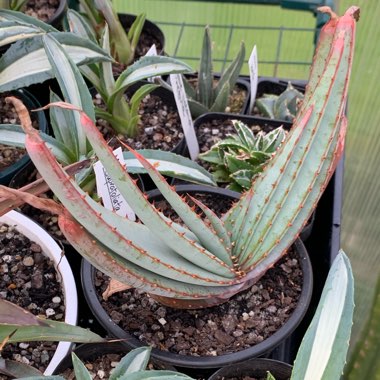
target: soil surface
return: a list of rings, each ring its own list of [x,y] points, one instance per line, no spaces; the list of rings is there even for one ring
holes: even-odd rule
[[[142,101],[139,108],[140,121],[139,122],[139,135],[134,138],[129,138],[119,134],[116,137],[114,131],[107,121],[100,119],[97,120],[97,125],[110,146],[115,149],[121,145],[119,140],[135,149],[158,149],[166,151],[171,151],[181,140],[184,136],[179,116],[175,105],[168,105],[159,97],[150,93]],[[102,107],[102,101],[98,96],[94,101],[97,107]]]
[[[32,16],[46,22],[51,19],[57,10],[59,6],[60,0],[27,0],[25,12],[28,16]]]
[[[0,144],[0,171],[10,166],[16,162],[20,159],[26,154],[26,150],[22,148],[14,147]],[[10,95],[6,93],[0,96],[0,124],[20,124],[20,120],[12,104],[6,103],[5,98]],[[32,123],[34,128],[38,128],[38,124],[36,119],[31,115],[32,119]]]
[[[302,288],[302,272],[297,255],[291,249],[290,252],[262,277],[255,285],[231,298],[228,302],[221,305],[209,308],[194,310],[183,310],[175,309],[161,305],[146,294],[134,289],[112,295],[107,301],[102,300],[102,295],[109,282],[109,278],[97,270],[95,284],[100,302],[115,323],[144,343],[164,350],[183,355],[202,356],[217,356],[238,351],[252,346],[266,339],[285,323],[296,307]],[[219,216],[231,207],[212,196],[215,200],[214,204],[218,209],[221,204],[222,210],[214,210]],[[213,209],[213,205],[201,200]],[[160,204],[161,209],[165,208],[164,204]]]
[[[18,305],[36,315],[63,322],[65,309],[64,298],[57,273],[53,262],[43,254],[41,247],[24,236],[15,229],[4,224],[0,224],[0,297]],[[2,351],[2,357],[20,361],[33,366],[42,371],[47,367],[57,347],[57,342],[28,342],[15,344],[7,344]],[[0,375],[0,379],[8,378]]]
[[[25,155],[25,149],[13,147],[5,145],[0,144],[0,171],[11,165],[20,159]],[[9,95],[2,95],[0,98],[0,124],[20,124],[20,120],[18,117],[13,105],[9,104],[5,102],[5,97]]]

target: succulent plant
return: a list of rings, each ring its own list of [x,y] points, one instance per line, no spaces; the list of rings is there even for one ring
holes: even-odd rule
[[[0,59],[0,91],[8,91],[44,81],[54,76],[59,82],[67,102],[87,92],[86,97],[91,99],[86,84],[81,77],[76,84],[66,78],[77,76],[74,63],[78,64],[81,72],[92,84],[101,97],[104,103],[104,109],[97,107],[94,111],[89,109],[93,104],[87,104],[86,111],[92,119],[96,116],[102,118],[109,122],[116,132],[131,137],[138,135],[139,106],[142,99],[156,88],[156,84],[146,84],[136,91],[128,102],[124,95],[125,91],[132,85],[140,81],[151,77],[176,73],[189,73],[193,70],[186,64],[173,58],[162,56],[143,57],[138,61],[126,68],[116,81],[113,74],[110,54],[111,50],[109,28],[105,25],[99,46],[97,40],[86,26],[86,21],[76,11],[69,11],[68,16],[73,33],[60,32],[48,25],[18,12],[0,10],[0,21],[4,21],[3,28],[4,38],[0,41],[0,45],[16,41]],[[39,55],[38,65],[30,67],[31,53],[34,60],[37,50]],[[81,136],[81,154],[86,150],[85,139]],[[20,77],[20,69],[24,73]],[[77,114],[74,118],[79,119]]]
[[[269,118],[274,119],[285,120],[283,121],[293,122],[304,96],[301,92],[294,88],[290,81],[288,83],[287,88],[280,95],[268,94],[263,94],[263,97],[256,99],[256,106],[262,115]]]
[[[187,97],[192,117],[195,118],[207,112],[225,112],[230,95],[234,89],[237,80],[244,62],[245,54],[245,46],[242,41],[238,54],[223,73],[215,86],[214,79],[212,57],[212,44],[209,27],[206,26],[204,35],[198,75],[196,81],[183,77],[184,86]]]
[[[84,11],[85,19],[79,13],[72,10],[68,10],[68,19],[71,27],[85,28],[85,30],[91,34],[91,37],[101,37],[104,26],[108,25],[110,33],[110,48],[112,56],[119,62],[126,65],[130,64],[134,60],[136,47],[139,40],[145,22],[146,16],[144,13],[139,15],[131,26],[128,32],[124,28],[119,19],[116,11],[111,0],[79,0],[81,6]],[[81,24],[75,24],[78,20]]]
[[[0,187],[0,195],[19,198],[45,209],[52,209],[57,213],[61,230],[78,252],[97,268],[113,278],[130,286],[143,289],[159,301],[173,307],[192,308],[206,307],[227,301],[233,295],[247,288],[256,281],[285,254],[307,221],[324,190],[343,152],[346,127],[345,109],[354,43],[356,7],[352,7],[341,17],[333,17],[324,27],[316,52],[304,101],[291,130],[274,157],[257,177],[252,186],[221,219],[198,200],[192,201],[203,210],[204,218],[194,212],[187,202],[178,195],[150,163],[130,148],[149,174],[162,194],[181,218],[186,226],[179,225],[166,218],[150,203],[112,153],[89,117],[79,109],[83,129],[95,152],[122,195],[126,198],[142,223],[134,223],[107,210],[82,191],[60,166],[37,132],[31,126],[28,112],[17,99],[11,99],[19,113],[26,135],[26,149],[41,175],[63,205],[40,199],[16,190]],[[67,102],[49,105],[70,109],[78,109]]]
[[[255,135],[248,126],[234,119],[233,124],[237,133],[229,135],[228,137],[218,142],[207,152],[200,154],[199,158],[204,161],[210,163],[213,175],[216,182],[229,183],[227,187],[235,191],[241,192],[250,188],[253,180],[263,169],[266,162],[272,157],[286,137],[286,132],[282,127],[278,128],[267,134],[261,131]]]

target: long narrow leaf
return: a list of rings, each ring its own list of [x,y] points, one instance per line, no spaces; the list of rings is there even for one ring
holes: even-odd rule
[[[200,103],[204,105],[208,108],[210,108],[214,101],[213,96],[213,81],[212,58],[212,46],[209,27],[206,26],[204,35],[203,39],[202,52],[200,60],[200,67],[198,75],[198,99]]]
[[[351,266],[347,257],[341,250],[333,264],[328,275],[317,310],[300,346],[295,362],[291,378],[293,380],[311,380],[318,379],[322,380],[339,379],[342,373],[345,364],[352,324],[354,305],[354,284]]]
[[[0,60],[0,90],[1,92],[29,86],[29,85],[42,82],[52,77],[53,73],[43,46],[42,36],[36,36],[36,37],[16,42],[3,54]],[[78,37],[71,33],[49,33],[49,35],[55,38],[63,47],[75,64],[79,65],[108,60],[113,60],[100,47],[88,40]]]

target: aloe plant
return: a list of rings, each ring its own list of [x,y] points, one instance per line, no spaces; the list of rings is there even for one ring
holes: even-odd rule
[[[13,343],[35,341],[65,341],[87,343],[102,342],[106,340],[94,333],[86,329],[77,326],[73,326],[67,323],[44,319],[34,315],[28,311],[6,300],[0,299],[0,353],[4,346],[9,343]],[[2,358],[0,354],[0,373],[13,377],[19,377],[29,375],[34,375],[42,374],[38,370],[22,363]]]
[[[0,9],[10,9],[16,11],[21,11],[24,7],[24,6],[27,2],[27,0],[0,0]]]
[[[138,16],[127,33],[119,19],[111,0],[80,0],[80,4],[84,12],[85,20],[75,11],[69,10],[69,17],[70,27],[74,27],[72,23],[76,23],[76,19],[81,18],[80,23],[85,24],[86,30],[90,32],[94,36],[100,37],[105,24],[108,25],[110,32],[110,43],[112,56],[119,62],[128,66],[134,60],[135,56],[135,51],[147,16],[143,13]]]
[[[67,103],[58,103],[49,105],[78,110],[84,131],[95,152],[122,195],[126,198],[143,224],[133,223],[105,209],[83,192],[63,170],[38,134],[31,126],[26,112],[19,116],[26,134],[26,149],[44,179],[63,205],[48,206],[58,214],[60,228],[72,245],[93,265],[116,280],[144,290],[161,302],[174,307],[193,308],[209,306],[224,302],[256,281],[285,254],[307,221],[324,190],[343,152],[346,127],[345,108],[354,44],[356,7],[352,7],[341,17],[334,16],[324,27],[316,52],[304,101],[291,131],[275,156],[257,177],[252,186],[221,220],[202,203],[192,199],[202,210],[205,218],[195,213],[185,200],[180,197],[149,162],[129,148],[147,171],[158,188],[186,225],[179,225],[167,219],[149,202],[111,152],[90,118],[82,111]],[[22,199],[46,210],[46,204],[40,198],[1,186],[0,195]],[[21,114],[24,106],[16,99],[10,99]]]
[[[155,380],[163,379],[168,380],[192,380],[192,378],[184,374],[168,370],[146,370],[149,361],[151,349],[150,347],[141,347],[133,350],[126,354],[112,371],[109,377],[109,380]],[[76,380],[87,380],[92,378],[90,373],[83,362],[78,358],[76,354],[72,352],[72,359],[74,372]],[[19,380],[24,380],[28,379],[33,380],[65,380],[63,376],[57,375],[48,377],[31,375],[30,377],[24,378],[19,378]]]
[[[287,87],[280,95],[268,94],[264,94],[263,97],[256,99],[256,106],[262,115],[269,118],[274,119],[284,120],[292,123],[296,115],[299,107],[303,100],[304,96],[301,92],[294,88],[290,81],[288,83]]]
[[[229,98],[234,88],[244,62],[245,54],[245,45],[242,41],[238,54],[223,73],[215,87],[214,82],[212,55],[212,44],[209,27],[206,26],[204,35],[199,69],[197,79],[194,86],[194,81],[183,77],[184,86],[188,101],[192,117],[195,118],[207,112],[225,112],[228,104]]]
[[[124,94],[131,85],[148,78],[167,74],[192,72],[191,68],[184,63],[170,57],[158,56],[143,57],[123,71],[117,80],[114,79],[110,55],[111,51],[109,28],[105,25],[99,46],[97,40],[82,17],[74,11],[69,11],[68,16],[70,24],[74,33],[60,33],[50,26],[18,12],[0,11],[0,20],[4,21],[3,34],[3,41],[17,42],[9,48],[0,60],[0,92],[12,90],[44,81],[49,78],[55,77],[64,81],[66,77],[78,76],[72,72],[74,69],[72,61],[80,66],[81,72],[92,84],[101,97],[104,103],[104,109],[96,106],[95,115],[104,119],[109,122],[116,132],[129,137],[135,137],[139,134],[138,123],[140,118],[138,112],[141,100],[156,88],[156,84],[146,84],[137,90],[128,102]],[[81,77],[78,83],[74,84],[66,80],[67,89],[65,94],[69,93],[74,96],[89,90]],[[29,67],[29,61],[31,60],[30,49],[33,57],[38,52],[39,59],[35,67]],[[86,50],[82,49],[76,52],[85,43]],[[72,46],[73,57],[70,56],[70,46]],[[20,67],[23,68],[23,75],[20,75]],[[61,60],[56,60],[55,56],[60,56]],[[93,111],[88,114],[93,117]],[[71,87],[78,87],[76,91]],[[89,52],[89,47],[94,50]]]
[[[261,172],[266,162],[271,158],[285,138],[286,134],[285,130],[281,127],[276,129],[269,133],[260,132],[255,136],[249,127],[240,121],[234,120],[233,125],[237,133],[229,135],[228,137],[218,142],[208,151],[199,155],[200,159],[210,164],[213,175],[216,182],[228,183],[228,188],[235,191],[241,192],[250,188],[253,180],[257,174]]]

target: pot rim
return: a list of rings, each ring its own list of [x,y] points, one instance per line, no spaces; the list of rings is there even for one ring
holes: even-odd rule
[[[17,230],[32,241],[40,245],[44,253],[52,259],[56,270],[60,278],[65,301],[65,317],[64,322],[73,325],[77,325],[78,309],[78,302],[76,286],[73,274],[70,266],[66,257],[62,255],[62,249],[46,231],[33,221],[19,212],[12,210],[0,217],[0,223],[5,223],[16,227]],[[54,354],[49,364],[45,370],[43,375],[51,375],[62,359],[66,356],[73,346],[73,343],[60,341]]]
[[[204,357],[200,357],[177,354],[153,348],[151,353],[152,357],[178,367],[193,368],[216,368],[243,361],[260,356],[272,350],[277,346],[291,334],[299,324],[305,315],[311,300],[313,284],[313,275],[311,262],[304,245],[299,238],[292,244],[298,253],[303,274],[303,284],[300,296],[297,305],[292,314],[282,327],[262,342],[243,350],[214,357],[210,356]],[[102,306],[97,297],[97,293],[92,280],[95,273],[95,268],[85,260],[82,260],[81,271],[81,281],[85,297],[94,315],[102,326],[112,335],[120,339],[124,339],[123,344],[128,345],[131,349],[145,345],[113,322]],[[220,189],[222,194],[233,193],[229,195],[237,199],[241,194],[227,189],[222,189],[199,185],[180,185],[175,187],[177,191],[192,192],[204,191],[214,193],[218,193]],[[158,194],[157,189],[148,194]]]

